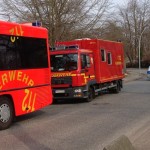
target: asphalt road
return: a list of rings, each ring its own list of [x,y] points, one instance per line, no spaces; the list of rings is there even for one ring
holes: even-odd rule
[[[123,134],[127,135],[132,141],[137,130],[143,126],[147,121],[150,121],[150,82],[145,79],[140,79],[140,80],[129,82],[125,84],[123,90],[118,94],[103,94],[98,97],[93,101],[89,103],[84,103],[83,101],[75,102],[59,102],[58,104],[54,104],[34,113],[24,116],[18,117],[16,122],[8,129],[0,132],[0,150],[66,150],[102,150],[104,146]]]

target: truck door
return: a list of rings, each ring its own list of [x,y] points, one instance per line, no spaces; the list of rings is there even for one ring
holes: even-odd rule
[[[81,54],[81,71],[84,75],[85,73],[84,77],[86,81],[87,82],[91,80],[95,79],[94,67],[93,60],[93,54],[92,53],[90,54]]]

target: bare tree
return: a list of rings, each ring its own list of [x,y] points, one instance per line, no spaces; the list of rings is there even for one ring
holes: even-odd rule
[[[104,18],[110,5],[110,4],[109,0],[18,0],[20,1],[12,0],[1,0],[2,2],[1,8],[2,7],[3,8],[3,12],[10,15],[15,21],[24,22],[32,22],[36,20],[41,21],[43,25],[44,26],[49,30],[49,34],[51,41],[52,45],[57,40],[66,40],[74,38],[79,38],[84,36],[88,32],[100,25]]]
[[[150,1],[148,0],[141,0],[143,1],[135,0],[129,0],[129,1],[126,7],[121,7],[119,10],[119,14],[121,18],[120,21],[123,31],[124,35],[124,39],[126,54],[130,62],[130,63],[134,63],[134,61],[137,61],[138,57],[139,40],[142,32],[144,31],[147,26],[149,26],[148,22],[150,21],[149,14],[150,16]],[[144,49],[142,55],[144,55],[145,51],[148,51],[147,47],[148,49],[147,43],[142,40],[142,49]],[[145,39],[145,33],[144,34],[143,32],[142,39]]]

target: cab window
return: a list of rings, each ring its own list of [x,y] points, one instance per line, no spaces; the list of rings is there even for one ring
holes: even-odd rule
[[[89,69],[90,65],[90,59],[89,55],[83,54],[81,56],[81,69],[84,69],[88,67]]]

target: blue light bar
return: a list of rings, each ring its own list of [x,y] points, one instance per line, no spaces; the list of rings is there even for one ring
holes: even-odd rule
[[[42,23],[37,21],[35,22],[34,23],[33,21],[32,26],[38,26],[38,27],[42,26]]]
[[[52,47],[50,49],[51,51],[60,50],[71,50],[69,49],[74,50],[80,49],[79,48],[79,46],[77,45],[70,45],[68,46],[62,45],[54,47]]]

